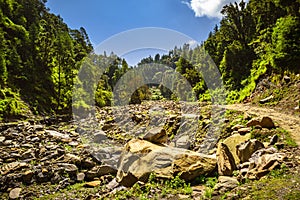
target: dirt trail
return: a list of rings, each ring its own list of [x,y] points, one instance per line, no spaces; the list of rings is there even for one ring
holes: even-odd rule
[[[259,116],[268,116],[272,118],[276,124],[276,122],[277,122],[279,126],[288,131],[295,140],[298,145],[300,146],[300,118],[298,117],[281,113],[273,109],[267,108],[258,107],[253,105],[241,104],[235,104],[231,105],[227,105],[226,108],[227,109],[240,111],[247,112],[247,113]]]

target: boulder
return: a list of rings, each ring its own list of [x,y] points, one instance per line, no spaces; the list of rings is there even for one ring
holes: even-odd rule
[[[241,163],[248,161],[252,154],[256,151],[260,149],[264,148],[264,144],[259,141],[255,139],[252,139],[245,142],[238,145],[237,144],[236,151],[237,155]]]
[[[179,173],[184,180],[192,180],[200,175],[204,175],[212,172],[216,166],[216,157],[203,154],[180,148],[154,144],[148,141],[137,139],[133,139],[125,145],[125,151],[120,160],[120,165],[117,176],[117,181],[124,186],[131,186],[138,181],[147,181],[149,175],[154,172],[157,177],[166,178],[171,178]]]
[[[266,116],[265,116],[261,118],[256,118],[252,119],[247,122],[247,127],[260,126],[263,128],[269,128],[267,129],[275,128],[275,125],[273,121],[270,117]]]
[[[249,120],[246,125],[247,127],[260,126],[260,120],[258,118],[254,118],[254,119]]]
[[[273,121],[270,117],[266,116],[265,116],[261,119],[260,124],[262,127],[263,128],[267,128],[272,129],[270,128],[275,128],[275,125]]]
[[[218,182],[214,187],[214,192],[215,190],[218,194],[222,194],[226,193],[226,192],[231,190],[238,186],[239,182],[237,179],[238,178],[233,177],[223,176],[219,176],[218,181]]]
[[[217,156],[218,171],[219,175],[224,176],[231,176],[236,167],[235,161],[232,154],[226,144],[222,143],[219,143],[217,150],[216,156]]]
[[[156,127],[151,129],[144,135],[143,139],[156,144],[161,144],[166,142],[168,138],[166,133],[165,129],[164,129],[160,127]]]
[[[250,139],[251,136],[250,133],[249,133],[245,135],[241,135],[237,133],[238,134],[233,134],[233,135],[225,139],[223,142],[229,149],[233,156],[236,164],[239,164],[239,160],[240,161],[236,153],[236,146],[241,143],[242,143]]]
[[[249,169],[245,177],[251,179],[259,179],[267,174],[272,170],[281,166],[281,164],[285,161],[286,157],[287,159],[286,154],[282,153],[274,153],[272,154],[264,154],[257,158],[257,157],[253,159],[251,158],[252,165],[250,165]]]

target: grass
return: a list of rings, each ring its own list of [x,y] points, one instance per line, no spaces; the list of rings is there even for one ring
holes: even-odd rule
[[[285,145],[289,147],[296,147],[298,146],[294,139],[292,138],[288,131],[285,130],[281,128],[278,128],[279,133],[282,135],[284,142]]]
[[[192,194],[192,189],[189,183],[187,183],[178,176],[177,176],[170,180],[157,179],[154,174],[151,174],[147,183],[143,184],[139,183],[139,182],[134,185],[134,186],[127,190],[122,190],[108,196],[103,199],[127,199],[131,198],[146,199],[160,199],[172,196],[173,197],[174,195],[181,194],[189,196]]]
[[[54,192],[51,194],[45,195],[41,197],[36,197],[35,200],[39,200],[58,199],[84,199],[88,196],[92,194],[95,194],[100,191],[104,189],[104,186],[100,186],[93,188],[87,188],[83,185],[85,185],[85,183],[76,183],[76,184],[68,186],[64,189],[62,189],[56,192]],[[58,186],[52,185],[51,187],[52,189]]]
[[[299,198],[300,194],[300,188],[295,188],[295,183],[299,183],[300,179],[299,175],[297,176],[287,175],[284,173],[280,172],[280,170],[275,171],[271,172],[269,176],[263,179],[252,184],[249,195],[250,199],[288,199],[290,200],[295,199],[295,200]]]

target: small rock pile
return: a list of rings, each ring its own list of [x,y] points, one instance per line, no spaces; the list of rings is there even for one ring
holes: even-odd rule
[[[27,122],[17,124],[13,123],[4,124],[0,126],[1,133],[0,134],[0,194],[3,192],[10,192],[10,199],[18,198],[21,194],[25,197],[20,188],[22,184],[29,185],[35,183],[41,184],[47,182],[58,185],[57,190],[64,188],[69,185],[77,182],[93,180],[96,177],[112,174],[116,174],[116,170],[106,166],[101,162],[96,159],[86,150],[82,144],[78,133],[74,131],[66,131],[57,129],[55,126],[47,127],[41,124],[35,124]]]
[[[218,144],[217,153],[217,161],[219,178],[218,183],[215,187],[215,194],[224,194],[225,192],[237,187],[239,182],[242,182],[246,179],[253,180],[257,180],[268,174],[272,170],[280,167],[283,163],[287,166],[289,166],[289,156],[285,153],[273,147],[273,145],[277,144],[278,136],[274,134],[269,144],[264,144],[256,139],[250,139],[250,131],[254,128],[260,128],[258,129],[266,128],[270,129],[276,126],[270,117],[265,117],[261,118],[257,118],[249,120],[246,127],[239,125],[232,126],[233,134]],[[232,178],[234,172],[238,175]]]

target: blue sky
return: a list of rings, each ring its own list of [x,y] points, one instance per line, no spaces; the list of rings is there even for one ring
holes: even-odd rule
[[[94,47],[111,37],[122,32],[134,29],[146,27],[158,27],[173,30],[186,35],[199,43],[207,38],[208,34],[220,20],[220,16],[219,12],[221,7],[232,0],[150,0],[48,0],[47,5],[52,13],[59,14],[70,27],[76,29],[84,26]],[[174,40],[174,45],[177,43]]]

